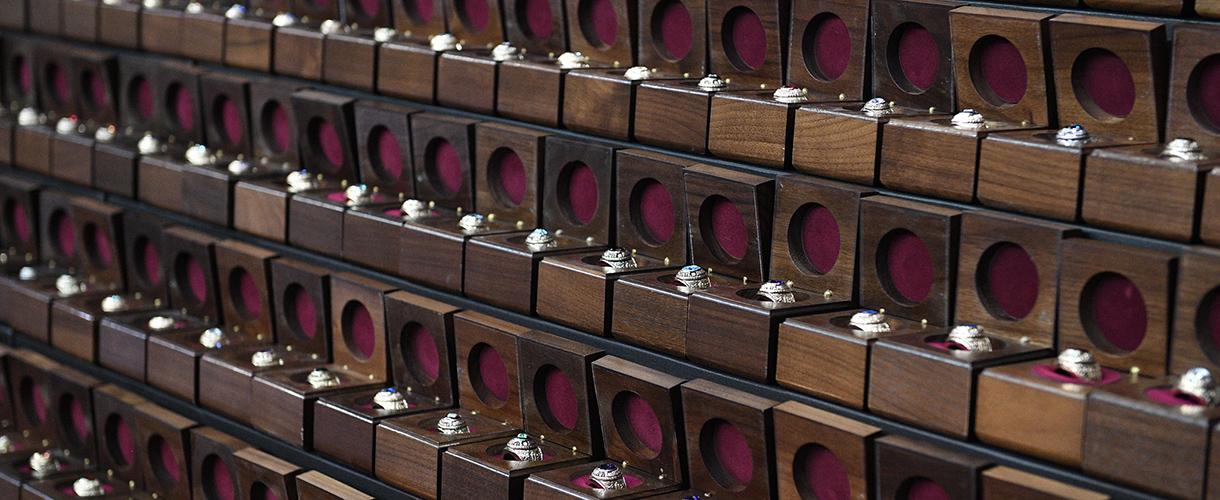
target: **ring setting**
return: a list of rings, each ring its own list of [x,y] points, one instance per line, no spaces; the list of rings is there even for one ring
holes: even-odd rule
[[[757,292],[756,297],[757,298],[775,303],[796,303],[795,296],[788,285],[784,281],[778,280],[771,280],[761,285]]]
[[[710,277],[705,269],[697,265],[689,265],[682,268],[676,273],[675,278],[678,281],[685,287],[693,289],[707,289],[711,287]]]
[[[1214,406],[1220,397],[1216,381],[1208,369],[1201,367],[1197,367],[1188,370],[1180,376],[1175,388],[1178,392],[1195,397],[1209,407]]]
[[[849,322],[850,326],[854,327],[864,333],[873,335],[881,333],[887,333],[891,331],[891,327],[886,321],[884,313],[869,309],[865,309],[857,312],[853,314]]]
[[[340,379],[326,368],[315,368],[308,375],[307,381],[312,388],[317,389],[332,387],[340,385]]]
[[[946,341],[950,346],[956,347],[962,350],[973,352],[982,352],[984,353],[993,351],[991,340],[984,334],[982,326],[972,325],[958,325],[951,330]]]
[[[1056,362],[1057,367],[1079,379],[1094,382],[1101,380],[1102,374],[1101,368],[1094,355],[1088,351],[1079,349],[1070,348],[1062,351],[1058,356]]]
[[[600,263],[617,271],[622,270],[629,269],[637,267],[637,263],[629,251],[624,248],[618,247],[613,247],[604,251],[600,259]]]
[[[606,463],[594,469],[591,474],[591,480],[598,485],[599,489],[611,490],[626,489],[627,486],[624,478],[622,469],[611,463]]]
[[[394,411],[399,411],[409,409],[409,405],[403,395],[394,388],[385,388],[375,394],[373,400],[375,404],[385,410]]]
[[[517,436],[509,440],[505,449],[505,458],[511,460],[523,462],[531,462],[544,460],[544,455],[538,443],[526,433],[519,433]]]
[[[458,413],[449,413],[437,422],[437,429],[441,434],[446,435],[466,434],[470,433],[470,429],[465,419]]]

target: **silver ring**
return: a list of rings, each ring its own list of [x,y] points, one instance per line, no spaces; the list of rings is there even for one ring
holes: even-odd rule
[[[440,52],[454,50],[460,50],[460,45],[457,37],[449,33],[444,33],[433,36],[430,40],[430,47],[433,52]]]
[[[383,389],[376,393],[373,399],[375,404],[385,410],[394,411],[399,411],[409,409],[409,405],[403,395],[393,387]]]
[[[201,166],[208,166],[215,165],[218,157],[206,146],[199,143],[188,148],[184,154],[185,159],[192,165]]]
[[[55,287],[59,295],[63,297],[70,297],[88,291],[88,284],[69,274],[63,274],[56,279]]]
[[[102,481],[89,477],[82,477],[73,482],[72,487],[73,492],[79,497],[90,497],[101,496],[105,494]]]
[[[711,287],[710,277],[706,270],[697,265],[690,265],[682,267],[676,274],[675,277],[684,287],[695,289],[707,289]]]
[[[621,469],[612,463],[606,463],[594,469],[591,474],[591,478],[601,489],[610,490],[626,489],[627,486]]]
[[[555,238],[546,229],[540,228],[536,228],[525,238],[525,244],[532,250],[537,251],[552,247],[557,245]]]
[[[326,368],[314,368],[309,374],[307,380],[311,387],[317,389],[336,386],[340,385],[340,379]]]
[[[59,119],[56,123],[56,127],[55,128],[57,133],[66,135],[75,133],[77,130],[78,119],[74,116],[68,116]]]
[[[463,216],[459,221],[459,227],[463,230],[470,233],[482,232],[488,230],[489,228],[488,222],[485,216],[475,213],[470,213]]]
[[[525,57],[521,54],[521,50],[508,41],[503,41],[492,50],[492,57],[494,61],[501,62],[511,60],[519,60]]]
[[[544,457],[543,453],[538,443],[526,433],[519,433],[517,436],[509,440],[505,448],[505,458],[511,460],[526,462],[543,461]]]
[[[470,433],[469,426],[463,417],[458,413],[449,413],[437,422],[437,429],[441,434],[445,435],[466,434]]]
[[[1208,158],[1200,144],[1195,140],[1187,138],[1175,138],[1167,144],[1161,154],[1162,157],[1187,161],[1202,161]]]
[[[1055,139],[1058,144],[1071,147],[1080,147],[1092,141],[1091,134],[1082,126],[1078,124],[1072,124],[1062,128],[1056,133]]]
[[[301,170],[288,173],[285,182],[288,187],[288,191],[295,194],[310,190],[315,189],[319,186],[319,181],[306,170]]]
[[[729,83],[714,73],[709,73],[698,82],[699,89],[705,91],[710,92],[722,90],[726,88]]]
[[[972,109],[966,109],[952,116],[951,123],[955,126],[963,128],[982,128],[985,124],[985,119],[982,114]]]
[[[357,206],[367,204],[373,202],[375,192],[373,188],[365,184],[355,184],[347,187],[344,192],[348,206]]]
[[[561,69],[576,69],[589,67],[589,58],[580,52],[565,52],[559,56],[556,61]]]
[[[277,365],[280,361],[279,356],[275,350],[269,349],[253,353],[251,359],[251,364],[256,367],[267,367]]]
[[[15,446],[11,438],[7,435],[0,435],[0,453],[9,453],[15,450]]]
[[[956,345],[964,350],[972,352],[992,352],[992,347],[991,340],[984,335],[982,326],[972,325],[958,325],[952,329],[948,335],[947,344]]]
[[[1101,368],[1094,355],[1086,350],[1069,348],[1062,351],[1058,356],[1056,362],[1057,367],[1079,379],[1095,382],[1100,380],[1102,375]]]
[[[604,251],[599,262],[615,270],[621,270],[635,268],[637,264],[634,258],[629,251],[624,248],[618,247],[613,247]]]
[[[761,285],[757,292],[756,298],[760,298],[775,303],[795,303],[795,296],[791,290],[785,282],[778,280],[772,280]]]
[[[32,472],[35,477],[40,477],[58,472],[60,463],[48,450],[43,452],[37,452],[32,455],[29,460],[29,466]]]
[[[865,103],[861,109],[861,112],[867,116],[877,117],[890,115],[894,112],[892,103],[883,98],[877,97],[871,99]]]
[[[802,89],[792,85],[783,85],[776,89],[772,96],[775,101],[788,104],[806,102],[807,100],[806,92]]]
[[[100,305],[103,312],[112,313],[122,311],[126,309],[128,305],[126,298],[121,295],[111,295],[106,297],[102,300]]]
[[[1217,384],[1209,370],[1202,367],[1196,367],[1187,371],[1180,376],[1175,388],[1179,392],[1193,396],[1204,402],[1209,407],[1214,405],[1217,400]]]
[[[853,327],[865,333],[871,334],[886,333],[891,332],[891,327],[886,321],[885,314],[875,310],[867,309],[854,313],[851,318],[849,324]]]
[[[206,348],[220,348],[225,339],[224,332],[219,328],[213,327],[206,330],[199,336],[199,343]]]
[[[646,66],[634,66],[629,68],[625,71],[623,76],[628,80],[635,81],[648,80],[653,76],[653,72]]]
[[[18,112],[17,121],[18,125],[25,127],[37,125],[46,118],[38,112],[34,107],[27,107],[22,109]]]
[[[236,4],[227,9],[224,15],[228,19],[241,19],[245,17],[246,13],[246,7],[240,4]]]

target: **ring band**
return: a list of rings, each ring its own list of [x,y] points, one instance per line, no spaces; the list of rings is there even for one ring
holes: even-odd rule
[[[992,352],[992,345],[990,339],[983,334],[983,328],[976,325],[960,325],[953,328],[950,332],[946,342],[951,345],[955,345],[963,350],[974,352]]]
[[[778,280],[772,280],[762,285],[757,292],[757,297],[774,303],[796,303],[795,297],[791,290],[785,282]]]
[[[610,490],[626,489],[627,486],[624,478],[622,469],[611,463],[606,463],[594,469],[591,474],[591,480],[597,484],[601,489]]]
[[[1068,348],[1061,352],[1058,356],[1056,362],[1057,367],[1079,379],[1095,382],[1101,379],[1102,372],[1100,366],[1094,356],[1089,352],[1085,350]]]
[[[526,433],[521,433],[508,441],[505,450],[505,458],[511,460],[527,462],[541,461],[545,459],[539,444]]]

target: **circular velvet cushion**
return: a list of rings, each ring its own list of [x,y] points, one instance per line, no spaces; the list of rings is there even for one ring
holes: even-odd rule
[[[285,303],[289,316],[290,328],[298,338],[313,339],[317,332],[317,316],[312,296],[301,286],[294,283],[285,290]]]
[[[905,302],[916,303],[924,301],[932,290],[935,272],[930,252],[922,239],[910,231],[900,229],[891,232],[884,237],[882,244],[883,252],[879,252],[878,257],[885,260],[878,267],[882,280],[890,294],[896,293],[900,297],[894,297]]]
[[[1019,320],[1027,317],[1036,304],[1039,292],[1040,282],[1037,266],[1028,254],[1021,246],[1010,243],[1002,243],[989,248],[985,253],[976,272],[977,286],[985,306],[992,315],[1011,320]]]
[[[693,25],[689,11],[684,3],[679,0],[666,0],[657,4],[653,12],[651,24],[652,28],[652,35],[657,53],[669,61],[678,61],[684,59],[690,52],[693,42]]]
[[[1146,303],[1138,286],[1126,277],[1115,273],[1102,273],[1090,279],[1083,291],[1081,317],[1085,324],[1086,332],[1095,345],[1108,352],[1127,353],[1135,351],[1142,343],[1146,335],[1148,321]]]
[[[369,359],[374,353],[376,346],[376,339],[377,335],[372,316],[366,307],[358,301],[351,301],[344,307],[343,316],[343,332],[349,351],[360,359]]]
[[[722,30],[724,50],[730,61],[740,71],[752,71],[761,68],[766,59],[768,46],[767,34],[760,17],[752,10],[744,6],[738,6],[733,8],[727,13]]]
[[[1135,105],[1136,93],[1135,83],[1131,71],[1123,59],[1113,52],[1104,49],[1094,48],[1082,52],[1073,64],[1072,73],[1072,83],[1078,101],[1090,115],[1101,120],[1115,120],[1127,117],[1132,111]]]
[[[441,363],[439,353],[430,331],[419,323],[411,322],[404,326],[399,348],[403,350],[403,359],[408,360],[408,367],[412,373],[421,383],[430,384],[439,377]]]
[[[806,68],[809,74],[822,81],[833,81],[842,76],[850,64],[852,45],[849,29],[841,18],[831,13],[822,13],[810,20],[805,29],[802,40],[802,51]]]
[[[1019,102],[1025,95],[1028,83],[1027,67],[1019,49],[1008,40],[995,34],[978,39],[971,51],[969,62],[971,77],[976,89],[986,102],[996,106],[1010,105]]]

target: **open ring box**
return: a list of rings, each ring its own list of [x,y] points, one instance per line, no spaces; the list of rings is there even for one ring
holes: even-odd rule
[[[433,58],[434,64],[435,100],[440,105],[477,112],[488,115],[495,114],[499,68],[501,62],[491,52],[504,39],[515,43],[519,40],[514,30],[517,22],[511,15],[515,12],[513,3],[480,0],[474,1],[445,2],[451,33],[459,40],[456,49],[440,52]],[[501,35],[501,20],[508,25],[508,33]],[[426,52],[420,50],[420,56],[426,56]],[[426,86],[420,85],[421,90]]]
[[[38,216],[38,198],[43,186],[35,182],[5,175],[0,175],[0,202],[4,207],[3,222],[0,226],[0,255],[4,256],[0,265],[0,269],[4,269],[3,275],[9,274],[12,269],[28,265],[37,265],[39,261],[40,247]]]
[[[382,41],[375,37],[375,31],[381,28],[388,28],[392,26],[391,0],[342,0],[342,28],[325,36],[321,79],[328,84],[370,92],[374,91],[377,78],[378,63],[377,58]]]
[[[199,9],[191,8],[185,9],[179,22],[183,33],[187,33],[191,35],[181,37],[179,51],[182,57],[194,60],[219,64],[224,63],[226,47],[226,32],[229,22],[228,12],[233,6],[245,3],[235,0],[214,0],[206,2],[200,2]]]
[[[167,210],[182,212],[184,168],[196,161],[213,162],[221,160],[209,154],[207,158],[194,158],[188,153],[194,146],[205,144],[204,115],[201,111],[201,89],[200,80],[205,71],[197,67],[176,61],[164,62],[149,76],[153,93],[149,102],[144,94],[135,96],[137,106],[151,106],[151,133],[161,141],[160,153],[142,154],[137,164],[137,198],[141,201]],[[141,114],[149,108],[138,108]]]
[[[1206,148],[1220,147],[1220,135],[1217,131],[1216,124],[1220,118],[1214,107],[1193,105],[1202,102],[1214,91],[1212,86],[1202,84],[1205,75],[1214,74],[1217,61],[1213,44],[1219,32],[1210,26],[1184,24],[1174,29],[1175,40],[1181,40],[1173,45],[1173,66],[1171,76],[1170,96],[1165,138],[1190,137]],[[1220,171],[1213,169],[1206,175],[1201,213],[1195,215],[1201,219],[1199,237],[1204,243],[1213,244],[1220,240],[1220,226],[1211,220],[1220,208]]]
[[[636,150],[617,150],[615,154],[613,184],[609,202],[597,209],[607,208],[616,245],[607,251],[597,250],[544,257],[538,271],[537,312],[542,317],[602,336],[610,336],[614,323],[615,311],[624,311],[622,306],[615,307],[614,294],[619,280],[638,276],[650,285],[659,278],[654,274],[672,276],[676,269],[686,263],[686,209],[681,188],[683,169],[694,162],[669,156]],[[579,222],[585,212],[574,210],[579,207],[573,186],[579,186],[580,167],[569,163],[559,172],[562,180],[565,171],[572,171],[567,192],[573,211],[559,213],[569,222]],[[631,266],[617,267],[606,259],[606,254],[623,251]],[[652,290],[644,289],[645,298],[635,297],[633,304],[645,303],[651,306]],[[643,315],[653,319],[650,307],[627,313],[632,319]],[[675,281],[671,279],[660,288],[670,289]],[[562,204],[564,189],[559,187],[559,199]]]
[[[701,379],[697,379],[682,384],[681,391],[687,452],[687,471],[690,487],[710,497],[771,498],[776,492],[773,441],[774,431],[773,416],[777,402],[726,387]]]
[[[277,499],[297,498],[297,490],[296,477],[305,470],[297,466],[255,448],[247,448],[233,453],[236,469],[236,475],[238,483],[238,491],[245,492],[253,498],[270,498],[272,494]]]
[[[164,0],[150,6],[146,6],[139,11],[140,35],[140,48],[145,51],[168,56],[180,56],[184,38],[183,33],[182,19],[189,0]]]
[[[0,156],[6,163],[13,164],[16,151],[15,133],[18,128],[17,117],[19,111],[25,107],[37,107],[38,97],[38,90],[35,85],[37,75],[36,64],[35,41],[19,35],[9,35],[4,38],[3,55],[4,66],[10,69],[11,77],[4,80],[4,106],[0,113],[0,147]]]
[[[134,0],[121,0],[116,2],[99,2],[97,24],[97,41],[102,44],[133,50],[140,49],[142,2]]]
[[[227,498],[241,498],[249,494],[249,490],[241,489],[239,477],[239,459],[235,454],[252,448],[248,444],[213,428],[201,426],[191,429],[189,439],[191,457],[190,461],[192,498],[204,500],[223,500]]]
[[[15,47],[9,49],[8,58],[19,75],[29,75],[30,80],[25,80],[25,76],[20,76],[15,86],[10,84],[10,100],[19,101],[22,108],[35,110],[36,120],[24,124],[18,123],[13,132],[12,164],[16,167],[44,174],[51,174],[50,144],[56,133],[57,120],[71,115],[75,110],[75,88],[70,82],[71,67],[70,46],[57,42],[34,43],[34,41],[16,40]]]
[[[239,17],[228,18],[224,33],[224,46],[223,61],[226,66],[236,67],[270,74],[272,67],[272,47],[274,32],[277,28],[272,22],[277,15],[290,13],[291,8],[289,0],[250,0],[246,5],[245,14]]]
[[[290,0],[290,10],[295,17],[293,23],[273,29],[272,58],[272,68],[274,73],[313,81],[321,81],[324,61],[325,35],[321,28],[324,21],[341,21],[341,0]]]
[[[275,343],[268,345],[260,344],[237,346],[205,353],[199,363],[198,404],[241,422],[249,422],[252,405],[250,396],[254,375],[264,371],[293,369],[330,363],[330,347],[331,335],[329,271],[300,261],[284,258],[277,258],[269,262],[270,283],[268,296],[273,316]],[[254,362],[259,353],[271,353],[270,359]]]
[[[141,464],[146,450],[135,443],[139,432],[139,423],[136,417],[136,408],[149,403],[144,398],[112,384],[104,384],[93,388],[93,423],[96,433],[98,452],[97,469],[108,477],[127,484],[131,490],[143,489],[144,477]]]
[[[881,429],[810,407],[794,401],[789,401],[776,406],[772,412],[775,432],[775,449],[779,498],[802,498],[841,495],[869,498],[876,494],[872,474],[874,469],[873,450],[875,439],[881,436]]]
[[[559,468],[533,474],[525,482],[525,496],[538,499],[557,498],[614,499],[644,498],[678,489],[685,481],[681,452],[685,447],[681,427],[680,386],[685,380],[617,358],[608,356],[593,362],[593,376],[601,422],[601,435],[606,448],[606,459]],[[591,479],[591,472],[607,464],[617,467],[622,474],[625,488],[613,490],[605,489]]]
[[[779,324],[787,317],[841,310],[851,298],[800,289],[792,277],[769,275],[768,258],[772,240],[772,217],[775,195],[775,180],[767,177],[704,165],[696,165],[685,169],[685,188],[693,264],[703,267],[713,279],[711,288],[695,291],[690,296],[687,314],[686,357],[697,363],[760,381],[774,381],[777,355],[776,347]],[[776,302],[758,293],[764,285],[790,288],[793,302]]]
[[[459,407],[384,420],[377,426],[374,471],[377,478],[413,494],[432,499],[452,496],[448,491],[443,491],[441,478],[447,474],[442,467],[442,458],[450,448],[469,443],[489,443],[507,439],[516,434],[523,424],[521,391],[518,374],[519,370],[518,345],[529,330],[514,324],[478,313],[465,311],[453,315],[453,351],[457,364],[455,368]],[[468,426],[468,433],[443,434],[438,429],[438,422],[452,413],[460,416]]]
[[[76,118],[75,130],[61,130],[52,138],[50,146],[51,174],[56,177],[79,185],[90,186],[94,179],[94,150],[98,129],[105,128],[108,132],[118,125],[118,58],[112,53],[75,47],[68,55],[70,85],[75,86],[71,92],[75,97],[72,115]]]
[[[375,435],[379,423],[388,419],[427,412],[452,406],[456,400],[455,370],[452,364],[454,350],[453,335],[455,307],[398,290],[386,295],[386,325],[392,385],[388,388],[370,388],[323,396],[315,405],[313,430],[314,447],[319,454],[330,457],[370,474],[374,473],[377,442]],[[384,391],[392,391],[402,397],[402,408],[387,407],[375,401],[375,397]]]
[[[517,460],[507,448],[508,439],[503,438],[451,447],[444,454],[441,478],[443,497],[480,498],[506,495],[511,498],[522,498],[527,476],[578,463],[587,463],[603,453],[598,411],[592,383],[592,362],[602,357],[604,352],[589,346],[541,332],[529,331],[521,335],[517,346],[520,398],[524,420],[523,434],[517,434],[517,439],[525,437],[537,443],[543,459],[534,461]]]
[[[992,466],[989,461],[960,452],[947,450],[928,443],[901,436],[883,436],[875,440],[874,450],[879,498],[980,498],[983,479],[982,472]]]
[[[138,141],[146,134],[153,134],[156,127],[156,100],[154,96],[154,82],[160,71],[160,62],[150,57],[126,54],[117,57],[117,78],[113,91],[114,104],[113,117],[109,123],[102,121],[98,122],[98,128],[107,127],[106,131],[99,135],[95,129],[92,144],[92,186],[104,192],[133,199],[137,197],[137,166],[142,152]],[[159,144],[155,151],[149,148],[144,151],[150,154],[160,152]],[[112,131],[107,125],[114,125]]]
[[[392,286],[350,274],[338,273],[330,277],[330,314],[332,338],[332,363],[320,367],[312,366],[289,370],[263,371],[254,376],[249,400],[265,404],[265,411],[252,412],[249,416],[253,426],[305,450],[312,450],[316,403],[321,397],[384,386],[391,378],[386,326],[386,295],[395,290]],[[314,371],[316,375],[329,375],[331,384],[314,384],[309,381]]]
[[[191,500],[192,491],[191,430],[199,426],[197,422],[152,403],[147,403],[134,408],[135,425],[133,430],[136,437],[135,445],[143,452],[139,455],[139,465],[144,479],[143,490],[169,500]]]

